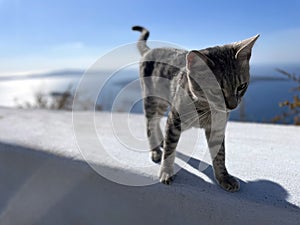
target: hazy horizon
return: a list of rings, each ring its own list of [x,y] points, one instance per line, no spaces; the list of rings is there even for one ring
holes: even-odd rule
[[[96,70],[84,69],[73,67],[75,68],[65,68],[49,70],[34,71],[30,71],[22,73],[0,74],[0,82],[5,81],[11,81],[21,79],[40,79],[46,77],[55,77],[60,78],[58,77],[75,76],[82,76],[86,73],[103,73],[108,72],[113,74],[114,70],[109,68]],[[280,73],[275,69],[282,69],[290,73],[300,74],[300,64],[294,63],[283,63],[279,64],[271,63],[251,63],[250,74],[255,77],[277,77]],[[135,64],[136,68],[129,68],[122,68],[127,71],[131,71],[135,73],[138,71],[138,64]]]

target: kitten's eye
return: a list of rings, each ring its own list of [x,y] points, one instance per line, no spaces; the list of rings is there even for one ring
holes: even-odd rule
[[[249,84],[246,83],[244,83],[240,85],[237,90],[239,91],[243,91],[247,86]]]

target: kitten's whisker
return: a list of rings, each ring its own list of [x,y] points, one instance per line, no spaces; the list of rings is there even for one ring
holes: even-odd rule
[[[179,113],[180,116],[184,116],[195,115],[197,117],[201,116],[209,112],[209,110],[202,110],[204,109],[200,110],[204,112],[203,113],[199,113],[198,109],[199,110],[201,109],[195,108],[194,110],[186,112],[187,113]]]
[[[199,115],[199,114],[191,118],[191,122],[188,124],[190,125],[194,124],[198,119],[200,124],[200,119],[201,121],[204,117],[207,121],[204,122],[206,122],[210,120],[205,116],[211,112],[207,111],[205,112],[204,113]],[[203,122],[202,120],[201,122]]]

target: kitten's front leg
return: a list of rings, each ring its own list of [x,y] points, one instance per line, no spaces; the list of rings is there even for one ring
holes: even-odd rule
[[[210,151],[213,162],[213,166],[214,172],[215,177],[220,186],[227,191],[231,192],[235,192],[239,190],[240,186],[239,182],[236,178],[229,174],[226,168],[225,163],[225,143],[224,145],[225,139],[225,129],[222,131],[216,131],[212,134],[210,129],[206,129],[208,130],[205,130],[206,136]]]
[[[171,111],[168,116],[166,127],[166,133],[165,137],[163,154],[161,166],[159,174],[160,182],[164,183],[165,184],[171,184],[171,183],[174,179],[174,164],[177,144],[179,140],[181,132],[181,123],[178,112],[172,111]]]

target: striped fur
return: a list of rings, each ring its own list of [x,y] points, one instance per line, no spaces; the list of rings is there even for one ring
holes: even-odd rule
[[[228,173],[225,164],[225,129],[230,110],[236,108],[244,95],[248,86],[249,80],[249,62],[253,45],[259,36],[256,36],[246,40],[227,45],[214,47],[201,50],[188,51],[179,49],[167,48],[159,48],[151,49],[147,46],[146,42],[150,32],[141,26],[136,26],[131,29],[142,32],[137,45],[142,57],[140,64],[140,77],[143,90],[144,104],[144,111],[146,119],[147,134],[149,142],[152,160],[159,163],[162,160],[160,172],[160,181],[166,184],[170,184],[173,179],[174,171],[175,150],[181,134],[184,130],[194,127],[204,128],[208,144],[212,158],[215,177],[221,187],[228,191],[236,191],[240,188],[238,181]],[[165,132],[164,136],[160,127],[160,120],[166,113],[169,109]],[[215,87],[219,87],[218,91]]]

